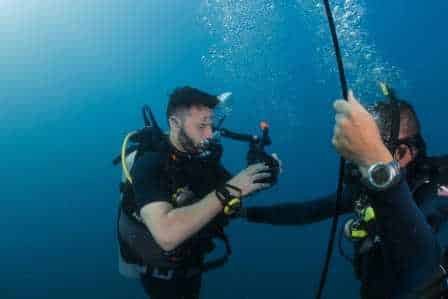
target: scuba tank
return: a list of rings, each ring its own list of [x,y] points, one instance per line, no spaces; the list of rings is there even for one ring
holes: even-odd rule
[[[146,266],[137,258],[133,248],[129,244],[129,240],[124,240],[124,236],[130,237],[130,239],[136,239],[135,236],[146,235],[145,228],[132,222],[125,214],[122,207],[129,190],[132,179],[129,171],[133,165],[138,152],[149,151],[158,151],[162,150],[164,135],[157,123],[151,109],[146,105],[142,108],[142,112],[145,125],[142,129],[127,134],[122,145],[121,154],[113,160],[113,165],[121,164],[122,170],[122,176],[120,186],[120,200],[117,219],[117,236],[119,245],[118,262],[118,270],[120,274],[127,278],[135,279],[139,279],[140,275],[146,272]],[[128,146],[128,142],[133,142],[133,145]],[[122,230],[129,230],[122,234]]]

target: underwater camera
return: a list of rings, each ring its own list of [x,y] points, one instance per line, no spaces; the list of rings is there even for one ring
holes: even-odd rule
[[[272,144],[269,134],[269,126],[267,122],[261,120],[260,124],[260,128],[262,132],[261,136],[236,133],[224,128],[218,129],[221,136],[235,140],[249,143],[249,149],[246,156],[247,166],[252,165],[258,163],[263,163],[267,164],[269,168],[267,172],[268,172],[272,175],[267,178],[256,180],[255,183],[267,183],[273,185],[277,183],[278,177],[280,170],[280,165],[278,161],[272,156],[268,154],[265,150],[265,146]]]

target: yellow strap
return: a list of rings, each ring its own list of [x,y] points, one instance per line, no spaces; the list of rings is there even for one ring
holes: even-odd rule
[[[241,205],[241,200],[238,198],[234,198],[230,200],[229,200],[225,207],[224,208],[224,213],[227,215],[231,215],[236,212],[237,208],[239,208]]]
[[[352,231],[351,232],[351,237],[354,238],[363,238],[367,237],[368,234],[367,231],[363,230],[354,230]]]
[[[368,222],[375,219],[375,212],[373,208],[369,206],[370,207],[368,207],[364,209],[362,214],[363,216],[363,220],[364,222]]]

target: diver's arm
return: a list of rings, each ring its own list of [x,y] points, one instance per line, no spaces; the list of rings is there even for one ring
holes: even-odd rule
[[[163,249],[168,251],[175,248],[202,228],[220,212],[223,210],[223,205],[217,196],[215,191],[213,191],[195,203],[186,207],[175,208],[166,201],[161,201],[150,203],[142,207],[140,211],[140,215],[157,242]],[[245,169],[228,181],[227,184],[241,191],[238,195],[234,194],[234,190],[230,188],[227,190],[236,197],[242,198],[269,186],[269,184],[255,183],[257,180],[270,177],[270,174],[266,172],[268,166],[262,163],[258,163],[250,166]]]
[[[393,282],[393,286],[392,295],[397,297],[408,292],[434,275],[438,269],[440,261],[441,249],[437,240],[420,209],[418,208],[413,199],[408,186],[403,178],[400,183],[383,192],[378,192],[372,201],[372,205],[376,213],[377,224],[380,229],[379,234],[382,241],[382,250],[386,267],[385,275],[387,275],[389,281]]]
[[[174,208],[170,203],[161,201],[151,203],[146,205],[140,210],[140,214],[145,224],[161,248],[167,251],[173,250],[184,241],[197,232],[218,214],[222,209],[222,204],[213,192],[194,204],[180,208]]]
[[[243,216],[250,222],[271,224],[274,225],[301,225],[315,223],[332,217],[335,215],[336,207],[336,194],[330,194],[330,195],[313,200],[304,202],[293,202],[277,204],[263,207],[248,207],[243,209],[242,217]],[[340,209],[339,210],[339,214],[346,213],[352,211],[352,207],[351,198],[347,195],[345,195]]]
[[[436,196],[432,194],[426,198],[424,202],[419,206],[425,216],[428,222],[431,226],[434,232],[438,233],[442,226],[448,222],[448,200],[446,197]]]
[[[160,187],[159,166],[161,157],[159,153],[148,152],[138,158],[134,164],[132,170],[134,198],[136,205],[136,211],[140,212],[140,216],[148,229],[160,247],[167,251],[174,249],[181,243],[199,230],[217,214],[222,210],[222,205],[214,194],[209,194],[194,204],[183,208],[174,208],[169,201],[171,194]]]

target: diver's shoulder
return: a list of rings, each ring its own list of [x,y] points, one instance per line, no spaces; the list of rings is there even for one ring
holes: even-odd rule
[[[133,167],[133,171],[136,172],[143,172],[147,173],[149,171],[153,169],[158,169],[163,162],[167,157],[166,153],[155,151],[145,151],[147,152],[139,153],[136,155]]]
[[[138,155],[137,161],[139,161],[142,163],[146,163],[151,164],[159,162],[164,160],[167,159],[167,153],[163,152],[155,151],[148,151]]]

